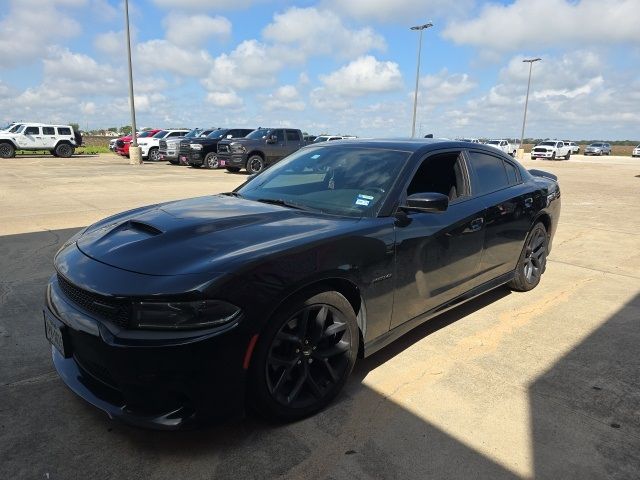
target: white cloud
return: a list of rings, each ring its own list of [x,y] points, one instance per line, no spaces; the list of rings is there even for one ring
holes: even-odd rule
[[[638,28],[638,0],[517,0],[509,5],[491,4],[484,6],[479,14],[468,20],[450,22],[444,32],[444,37],[458,44],[476,46],[498,52],[504,52],[571,44],[578,45],[597,45],[621,43],[640,43],[640,28]]]
[[[76,36],[81,32],[81,25],[68,15],[71,8],[84,5],[84,0],[12,0],[8,11],[0,21],[0,56],[4,68],[14,65],[21,65],[42,57],[46,50],[46,46],[50,45],[59,40]]]
[[[154,39],[136,45],[136,66],[140,66],[143,71],[148,73],[155,72],[169,72],[181,76],[192,76],[199,77],[205,75],[211,66],[212,59],[206,51],[202,50],[193,50],[180,47],[166,40]]]
[[[207,94],[206,100],[210,103],[216,107],[223,108],[237,108],[243,106],[243,99],[233,90],[226,90],[228,91],[211,92]]]
[[[96,104],[93,102],[82,102],[80,105],[80,109],[83,114],[88,115],[94,115],[96,112]]]
[[[351,62],[347,65],[329,74],[320,77],[328,91],[335,94],[348,97],[354,97],[374,93],[383,93],[401,89],[403,85],[402,77],[398,64],[390,61],[380,61],[372,56],[363,56]]]
[[[353,58],[373,50],[383,50],[387,47],[384,38],[368,27],[357,30],[351,30],[344,26],[340,17],[329,10],[319,10],[313,7],[305,8],[292,7],[283,13],[274,15],[274,21],[263,30],[264,38],[276,44],[282,44],[292,46],[306,55],[328,55],[346,58]]]
[[[163,25],[166,31],[166,39],[175,45],[186,48],[191,47],[201,47],[212,37],[221,40],[226,40],[231,34],[232,27],[231,23],[227,18],[220,16],[210,16],[203,14],[188,15],[180,12],[172,12],[164,18]]]
[[[386,0],[326,0],[324,3],[331,8],[361,20],[375,20],[383,23],[394,22],[407,22],[424,23],[436,17],[456,15],[468,10],[473,6],[474,0],[457,0],[453,2],[449,0],[396,0],[392,1]]]
[[[253,2],[253,0],[152,0],[157,6],[165,8],[170,8],[191,9],[200,11],[204,10],[208,10],[212,11],[221,9],[234,10],[249,7]]]
[[[460,97],[472,91],[478,85],[466,74],[450,74],[446,68],[434,75],[429,75],[423,76],[420,80],[420,88],[419,92],[421,103],[432,105],[451,103],[455,101]]]
[[[228,87],[236,89],[246,89],[266,85],[270,85],[276,83],[276,75],[284,66],[283,57],[278,55],[272,55],[272,49],[265,44],[254,40],[246,40],[241,43],[229,54],[224,53],[214,59],[212,67],[207,78],[203,79],[203,84],[208,90],[217,91],[222,87]]]
[[[98,34],[94,37],[94,47],[98,50],[110,56],[125,58],[126,44],[124,30],[119,31],[109,31]]]
[[[305,109],[305,103],[301,100],[299,92],[294,85],[284,85],[275,90],[275,92],[264,97],[264,108],[267,110],[284,110],[301,111]]]

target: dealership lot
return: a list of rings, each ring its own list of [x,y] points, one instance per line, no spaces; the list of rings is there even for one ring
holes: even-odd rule
[[[358,365],[340,400],[317,416],[292,425],[271,425],[252,419],[192,432],[149,432],[114,423],[73,395],[53,373],[42,325],[41,306],[44,285],[52,270],[52,254],[75,230],[109,214],[146,204],[231,190],[247,176],[159,164],[132,166],[118,156],[60,158],[33,156],[0,161],[0,349],[0,478],[262,478],[273,476],[288,478],[522,478],[638,478],[640,474],[640,287],[640,161],[630,158],[572,156],[570,162],[523,161],[528,168],[538,168],[558,174],[562,190],[563,210],[548,268],[540,286],[531,293],[514,293],[500,288],[428,323]]]

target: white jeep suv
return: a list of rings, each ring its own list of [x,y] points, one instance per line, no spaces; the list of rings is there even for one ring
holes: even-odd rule
[[[52,155],[60,157],[71,157],[76,149],[82,142],[80,135],[75,133],[71,126],[67,125],[55,125],[36,123],[25,123],[12,127],[10,131],[0,132],[0,158],[9,158],[14,157],[17,150],[38,151],[45,150],[49,151]]]
[[[544,158],[554,160],[561,157],[567,160],[570,158],[572,151],[572,147],[563,141],[553,140],[547,140],[536,145],[531,152],[531,159]]]
[[[187,134],[190,130],[182,129],[177,129],[173,130],[161,130],[151,137],[143,138],[138,141],[138,144],[141,148],[142,158],[155,162],[159,160],[159,144],[160,140],[165,140],[174,137],[182,137]]]

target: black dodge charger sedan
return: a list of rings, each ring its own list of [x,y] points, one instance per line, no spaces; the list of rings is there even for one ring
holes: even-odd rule
[[[560,213],[560,191],[554,175],[527,170],[503,153],[476,143],[423,140],[356,140],[329,142],[301,149],[231,192],[139,208],[96,222],[67,241],[55,256],[55,271],[46,290],[44,321],[56,370],[73,391],[109,415],[140,426],[173,429],[199,421],[217,421],[250,409],[274,419],[295,420],[321,410],[341,391],[358,357],[368,356],[426,320],[502,284],[523,292],[535,288],[543,274]]]

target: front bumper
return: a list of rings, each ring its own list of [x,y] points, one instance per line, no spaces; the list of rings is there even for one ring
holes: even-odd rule
[[[228,153],[224,154],[218,153],[218,158],[220,162],[220,167],[228,167],[245,168],[247,159],[247,153],[242,154],[238,153],[238,154],[233,153],[231,154]]]
[[[147,331],[128,331],[116,334],[108,326],[67,299],[62,292],[54,274],[47,288],[44,312],[63,324],[70,353],[65,359],[54,347],[52,355],[55,368],[69,388],[86,401],[103,411],[109,416],[137,426],[159,429],[180,429],[196,423],[212,421],[217,422],[239,416],[243,413],[245,389],[245,373],[243,361],[249,338],[238,323],[212,330],[194,331],[192,335],[180,338],[160,337]]]
[[[552,158],[553,154],[553,152],[552,151],[549,151],[545,152],[533,152],[531,153],[531,157],[532,159],[537,158]]]
[[[162,161],[168,161],[171,163],[178,163],[179,159],[178,151],[176,150],[159,150],[159,159]]]
[[[601,150],[585,150],[584,154],[587,155],[602,155],[603,153],[603,151]]]

